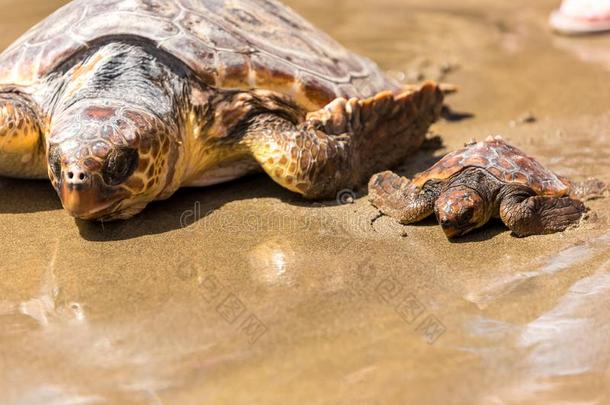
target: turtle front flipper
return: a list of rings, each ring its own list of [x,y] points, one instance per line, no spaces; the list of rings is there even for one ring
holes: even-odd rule
[[[433,214],[434,210],[435,201],[439,194],[439,189],[425,185],[423,190],[412,183],[409,179],[399,176],[391,171],[387,171],[374,175],[369,182],[369,201],[385,215],[392,217],[404,224],[411,224],[422,220]]]
[[[11,92],[9,93],[0,93],[0,175],[21,178],[47,178],[47,167],[45,157],[45,148],[39,119],[33,102],[26,95]]]
[[[250,124],[244,139],[254,157],[268,174],[279,184],[310,199],[334,198],[337,192],[343,189],[356,187],[364,183],[375,172],[397,165],[421,146],[430,125],[438,119],[442,108],[443,93],[435,83],[428,83],[415,90],[406,91],[397,95],[391,92],[384,92],[368,99],[337,99],[321,110],[309,114],[304,122],[296,125],[288,120],[272,114],[265,114],[255,117]]]
[[[520,193],[516,193],[507,196],[502,199],[500,206],[500,216],[502,220],[506,225],[516,236],[523,237],[533,235],[549,234],[564,231],[570,226],[578,224],[586,211],[586,207],[581,201],[568,197],[527,196]]]

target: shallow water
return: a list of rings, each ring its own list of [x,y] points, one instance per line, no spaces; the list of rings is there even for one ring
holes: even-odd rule
[[[103,225],[78,222],[65,214],[48,183],[0,179],[0,402],[12,404],[115,403],[307,403],[318,404],[453,403],[499,404],[550,403],[608,403],[610,399],[610,199],[592,201],[590,218],[580,228],[556,235],[516,239],[498,223],[457,243],[448,243],[434,222],[404,228],[385,218],[378,219],[363,197],[353,205],[307,204],[260,176],[209,189],[183,191],[167,202],[155,204],[130,222]],[[462,90],[449,101],[454,111],[474,114],[474,118],[434,125],[449,151],[470,139],[498,133],[539,158],[560,174],[581,178],[593,175],[610,182],[610,37],[572,38],[554,37],[546,28],[546,16],[556,2],[458,0],[362,0],[358,2],[309,0],[287,2],[346,45],[375,59],[399,78],[433,77],[457,84]],[[0,48],[62,2],[2,0]],[[403,167],[405,174],[420,170],[445,151],[421,153]],[[537,117],[535,124],[518,122],[528,112]]]

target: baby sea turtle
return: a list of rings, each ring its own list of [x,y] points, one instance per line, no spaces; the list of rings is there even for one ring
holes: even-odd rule
[[[444,92],[433,82],[405,88],[388,77],[371,61],[350,52],[276,0],[75,0],[29,31],[0,56],[0,175],[27,178],[49,177],[65,208],[77,218],[107,220],[128,218],[140,212],[150,201],[169,198],[179,187],[212,185],[263,169],[275,182],[309,199],[334,197],[337,191],[363,183],[376,171],[395,165],[420,147],[429,126],[440,116]]]
[[[370,201],[384,214],[394,217],[404,224],[414,223],[422,220],[434,213],[448,238],[461,236],[484,225],[493,217],[498,217],[518,236],[552,233],[562,231],[580,221],[586,209],[582,201],[603,196],[605,185],[600,180],[590,179],[581,183],[574,183],[543,167],[538,161],[505,142],[501,137],[488,137],[485,142],[471,143],[464,148],[447,155],[433,166],[410,180],[390,172],[384,172],[373,176],[369,184]]]

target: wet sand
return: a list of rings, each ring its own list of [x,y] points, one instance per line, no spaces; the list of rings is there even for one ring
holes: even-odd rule
[[[361,197],[354,204],[306,203],[260,175],[209,189],[181,191],[169,201],[155,204],[132,221],[102,225],[76,221],[64,213],[49,183],[0,180],[0,402],[14,404],[106,403],[257,404],[381,404],[392,403],[445,404],[608,403],[610,399],[610,199],[592,201],[590,218],[579,228],[561,234],[517,239],[498,223],[455,243],[449,243],[433,221],[405,228],[386,218],[376,219],[376,211]],[[287,2],[348,47],[372,57],[393,74],[403,78],[434,77],[460,85],[461,91],[448,102],[456,112],[474,114],[472,118],[435,124],[433,131],[444,139],[445,149],[421,152],[401,169],[410,175],[470,139],[498,133],[540,159],[558,173],[579,179],[594,175],[610,183],[610,35],[576,39],[552,36],[545,20],[556,1],[488,1],[426,0],[292,1]],[[0,49],[63,2],[2,0]],[[529,112],[537,118],[535,123],[519,122]]]

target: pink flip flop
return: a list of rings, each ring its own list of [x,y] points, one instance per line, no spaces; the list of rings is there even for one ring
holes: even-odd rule
[[[603,32],[610,31],[610,0],[564,0],[560,8],[552,13],[550,19],[550,24],[553,29],[563,34],[574,35]]]

